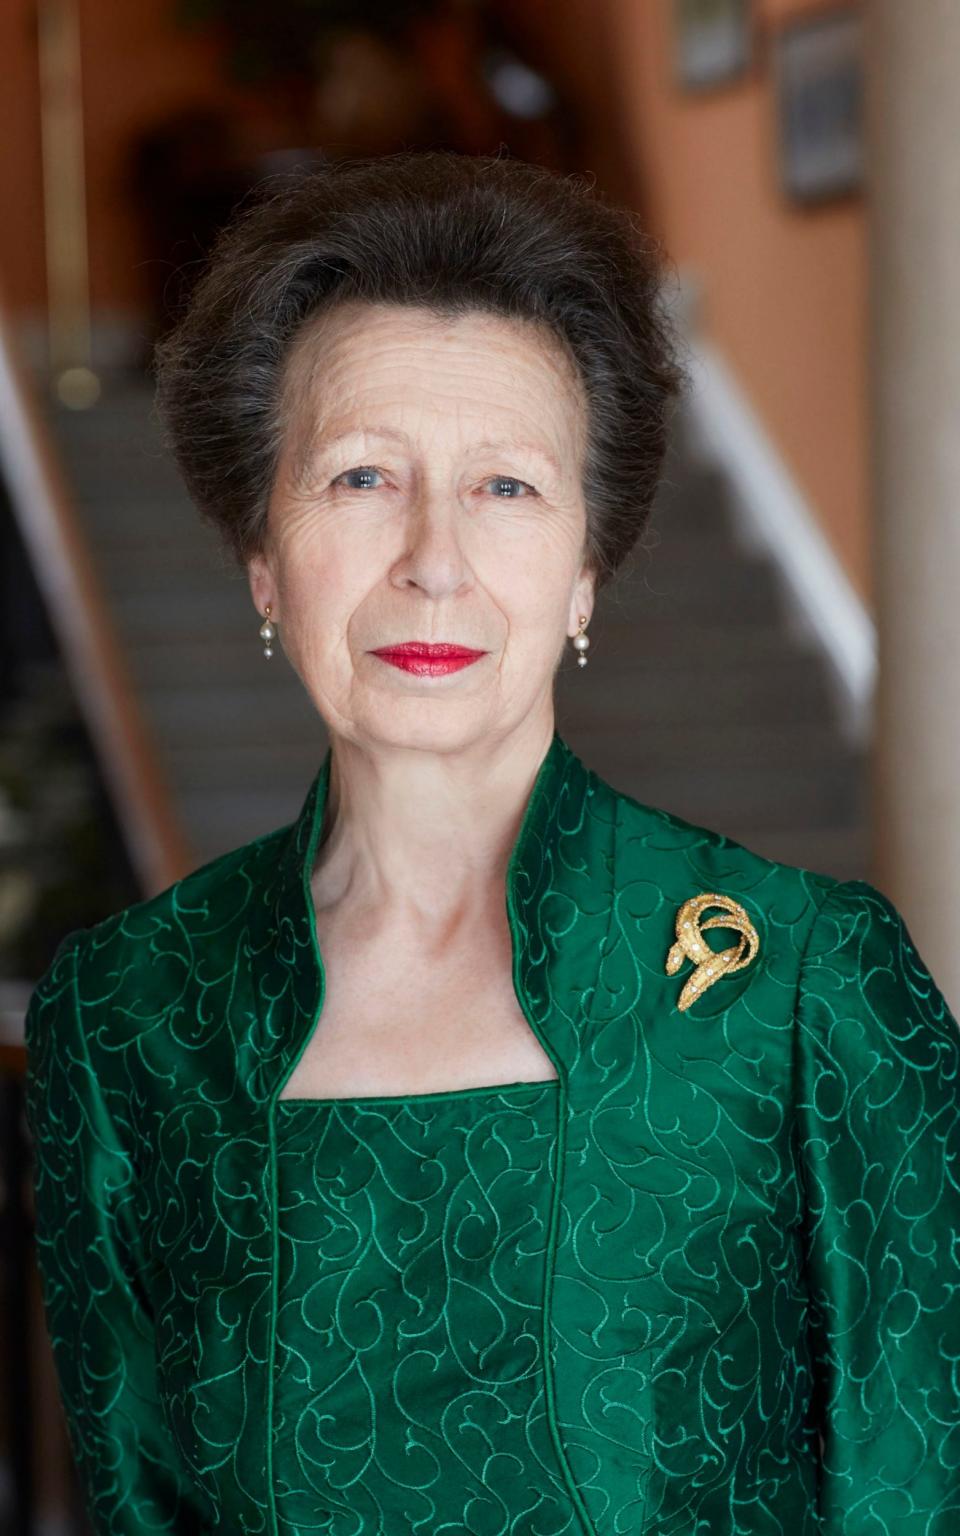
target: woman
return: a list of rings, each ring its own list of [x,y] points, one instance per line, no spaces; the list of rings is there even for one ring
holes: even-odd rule
[[[65,939],[31,999],[27,1022],[39,1261],[62,1396],[97,1532],[535,1533],[941,1535],[960,1522],[960,1036],[896,909],[876,887],[779,863],[612,788],[574,754],[554,729],[552,682],[569,640],[583,663],[595,597],[635,543],[653,498],[681,370],[660,308],[654,247],[583,185],[508,159],[411,154],[323,169],[250,205],[226,233],[159,361],[160,402],[188,485],[246,569],[267,657],[279,639],[332,739],[296,821],[207,864],[159,894]]]

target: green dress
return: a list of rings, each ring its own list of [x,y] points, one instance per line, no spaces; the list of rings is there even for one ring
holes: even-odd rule
[[[26,1020],[28,1121],[34,1145],[37,1252],[51,1343],[92,1532],[107,1536],[290,1536],[291,1529],[420,1536],[492,1529],[530,1536],[566,1529],[558,1470],[578,1536],[956,1536],[960,1528],[960,1033],[895,904],[876,887],[778,863],[613,789],[555,737],[529,798],[504,882],[518,1002],[558,1076],[547,1125],[478,1093],[423,1105],[296,1107],[279,1095],[321,1020],[326,984],[311,886],[333,762],[329,753],[296,822],[219,858],[154,896],[65,939],[30,999]],[[719,954],[743,937],[742,907],[760,948],[739,970],[704,966],[684,915],[705,897],[736,923],[702,923]]]
[[[579,1527],[549,1433],[543,1377],[543,1298],[557,1113],[557,1079],[404,1096],[278,1100],[278,1310],[273,1455],[279,1532],[284,1536],[397,1536],[401,1533],[558,1536]]]

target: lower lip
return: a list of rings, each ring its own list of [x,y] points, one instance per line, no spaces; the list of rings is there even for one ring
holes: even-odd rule
[[[422,676],[439,676],[458,671],[481,659],[483,652],[473,654],[437,656],[407,652],[385,651],[374,651],[374,656],[402,670]]]

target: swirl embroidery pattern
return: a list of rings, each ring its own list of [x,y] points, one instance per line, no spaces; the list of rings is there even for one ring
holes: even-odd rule
[[[395,1099],[279,1101],[280,1277],[274,1461],[280,1536],[323,1530],[330,1536],[392,1536],[401,1531],[503,1536],[535,1530],[542,1536],[578,1530],[544,1421],[540,1327],[552,1148],[555,1144],[557,1082],[553,1080]]]
[[[805,1194],[804,1248],[811,1303],[809,1329],[815,1375],[814,1411],[824,1433],[818,1508],[824,1533],[947,1536],[960,1529],[960,1031],[899,913],[885,895],[865,881],[849,881],[827,894],[805,956],[798,1003],[796,1113],[798,1160]]]
[[[374,1222],[363,1192],[378,1189],[391,1211],[414,1121],[384,1117],[374,1139],[369,1112],[303,1130],[340,1143],[351,1185],[290,1166],[297,1112],[277,1097],[323,1003],[308,871],[328,783],[329,754],[295,824],[250,843],[62,944],[27,1007],[27,1114],[34,1145],[37,1255],[61,1396],[96,1536],[292,1536],[313,1497],[346,1534],[356,1513],[328,1450],[340,1445],[375,1531],[392,1471],[405,1510],[389,1533],[471,1529],[556,1536],[573,1510],[575,1536],[955,1536],[960,1516],[960,1032],[895,907],[874,887],[772,862],[714,832],[633,800],[596,777],[556,735],[538,776],[511,861],[506,892],[518,999],[557,1070],[555,1124],[524,1141],[516,1122],[479,1157],[468,1127],[445,1122],[450,1147],[427,1153],[421,1172],[450,1179],[450,1210],[472,1190],[478,1213],[435,1247],[442,1264],[467,1263],[475,1239],[518,1236],[516,1274],[497,1261],[475,1292],[479,1324],[451,1302],[442,1323],[418,1261],[396,1268],[423,1221]],[[500,1315],[518,1316],[520,1380],[490,1397],[494,1425],[472,1405],[448,1439],[425,1372],[421,1425],[397,1427],[413,1410],[402,1369],[377,1418],[331,1428],[322,1395],[347,1386],[307,1372],[308,1350],[374,1338],[379,1277],[401,1281],[395,1300],[408,1329],[437,1322],[429,1358],[469,1379],[504,1362],[492,1344]],[[692,891],[734,893],[761,938],[756,959],[677,1010],[677,982],[664,971],[678,908]],[[306,1278],[311,1244],[328,1286],[338,1238],[363,1256],[340,1279],[347,1305],[327,1339]],[[464,1508],[443,1509],[428,1465],[454,1447]],[[521,1444],[527,1476],[520,1492],[503,1456]],[[486,1432],[498,1486],[483,1482],[479,1448]]]

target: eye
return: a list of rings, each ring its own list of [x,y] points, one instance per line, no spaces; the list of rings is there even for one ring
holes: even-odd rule
[[[347,481],[349,477],[360,477],[361,483],[348,484],[346,489],[367,490],[375,488],[372,483],[372,477],[380,476],[381,472],[373,466],[361,466],[352,468],[335,477],[332,483],[334,485]]]
[[[496,487],[494,494],[509,499],[516,499],[518,495],[536,495],[537,493],[534,487],[528,483],[513,477],[497,475],[492,477],[485,483]]]

